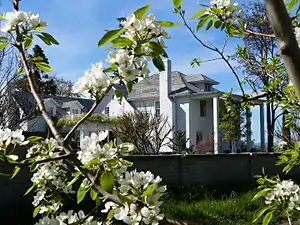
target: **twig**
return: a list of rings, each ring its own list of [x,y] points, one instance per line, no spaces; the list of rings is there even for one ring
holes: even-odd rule
[[[90,117],[93,112],[104,98],[105,97],[106,97],[108,93],[109,93],[113,86],[113,84],[111,84],[106,90],[104,94],[103,94],[99,100],[95,101],[95,102],[92,107],[85,116],[82,117],[72,128],[65,137],[63,141],[64,144],[72,135],[79,126],[89,117]]]
[[[242,84],[238,75],[232,66],[229,61],[219,49],[215,47],[212,47],[206,44],[197,36],[195,32],[187,22],[182,9],[179,10],[179,15],[180,15],[184,24],[190,32],[195,39],[204,47],[212,51],[217,52],[220,56],[225,62],[228,66],[234,75],[237,81],[242,93],[243,97],[245,97],[245,92],[243,88]]]

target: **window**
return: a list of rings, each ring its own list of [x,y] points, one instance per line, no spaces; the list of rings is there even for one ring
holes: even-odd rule
[[[205,117],[206,115],[206,100],[200,100],[200,115],[201,117]]]
[[[209,84],[205,84],[205,91],[211,91],[211,85]]]
[[[75,115],[79,114],[79,110],[77,109],[72,109],[72,114]]]
[[[114,94],[112,94],[112,99],[114,99]]]
[[[203,139],[203,137],[202,132],[197,132],[196,135],[196,142],[204,140]]]
[[[105,113],[108,117],[110,113],[110,108],[109,107],[105,107]]]
[[[161,102],[157,101],[155,103],[155,116],[158,116],[156,117],[160,116],[160,103]]]
[[[54,116],[54,111],[53,107],[49,107],[48,110],[47,110],[50,115],[50,116]]]

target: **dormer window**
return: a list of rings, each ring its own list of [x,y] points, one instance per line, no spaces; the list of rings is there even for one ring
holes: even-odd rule
[[[48,112],[50,116],[54,116],[54,108],[53,107],[49,107],[47,111]]]
[[[212,90],[211,85],[212,84],[205,84],[205,91],[211,91]]]
[[[79,110],[77,109],[72,109],[72,114],[76,115],[79,114]]]

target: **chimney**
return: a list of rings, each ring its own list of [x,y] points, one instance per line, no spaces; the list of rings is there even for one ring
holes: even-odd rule
[[[167,117],[168,121],[170,127],[166,128],[167,129],[174,128],[175,110],[174,104],[172,100],[169,97],[169,95],[172,91],[172,79],[171,74],[172,76],[171,65],[171,60],[167,59],[163,61],[165,66],[165,71],[161,71],[159,75],[159,94],[160,110],[160,114]],[[163,152],[168,152],[172,151],[172,149],[166,145],[162,147],[160,151]],[[170,132],[170,133],[166,139],[164,144],[168,143],[170,138],[171,140],[173,137],[173,132]]]

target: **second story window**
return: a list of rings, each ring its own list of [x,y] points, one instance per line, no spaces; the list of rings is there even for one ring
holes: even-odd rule
[[[79,110],[77,109],[72,109],[72,114],[76,115],[79,114]]]
[[[155,116],[160,116],[160,103],[161,102],[157,101],[155,103]]]
[[[206,115],[206,100],[200,100],[200,115],[201,117],[205,117]]]
[[[110,108],[109,107],[105,107],[105,115],[109,116],[110,112]]]
[[[50,116],[54,116],[54,108],[53,107],[49,107],[47,111],[48,112]]]
[[[211,85],[209,84],[205,84],[205,91],[211,91]]]

